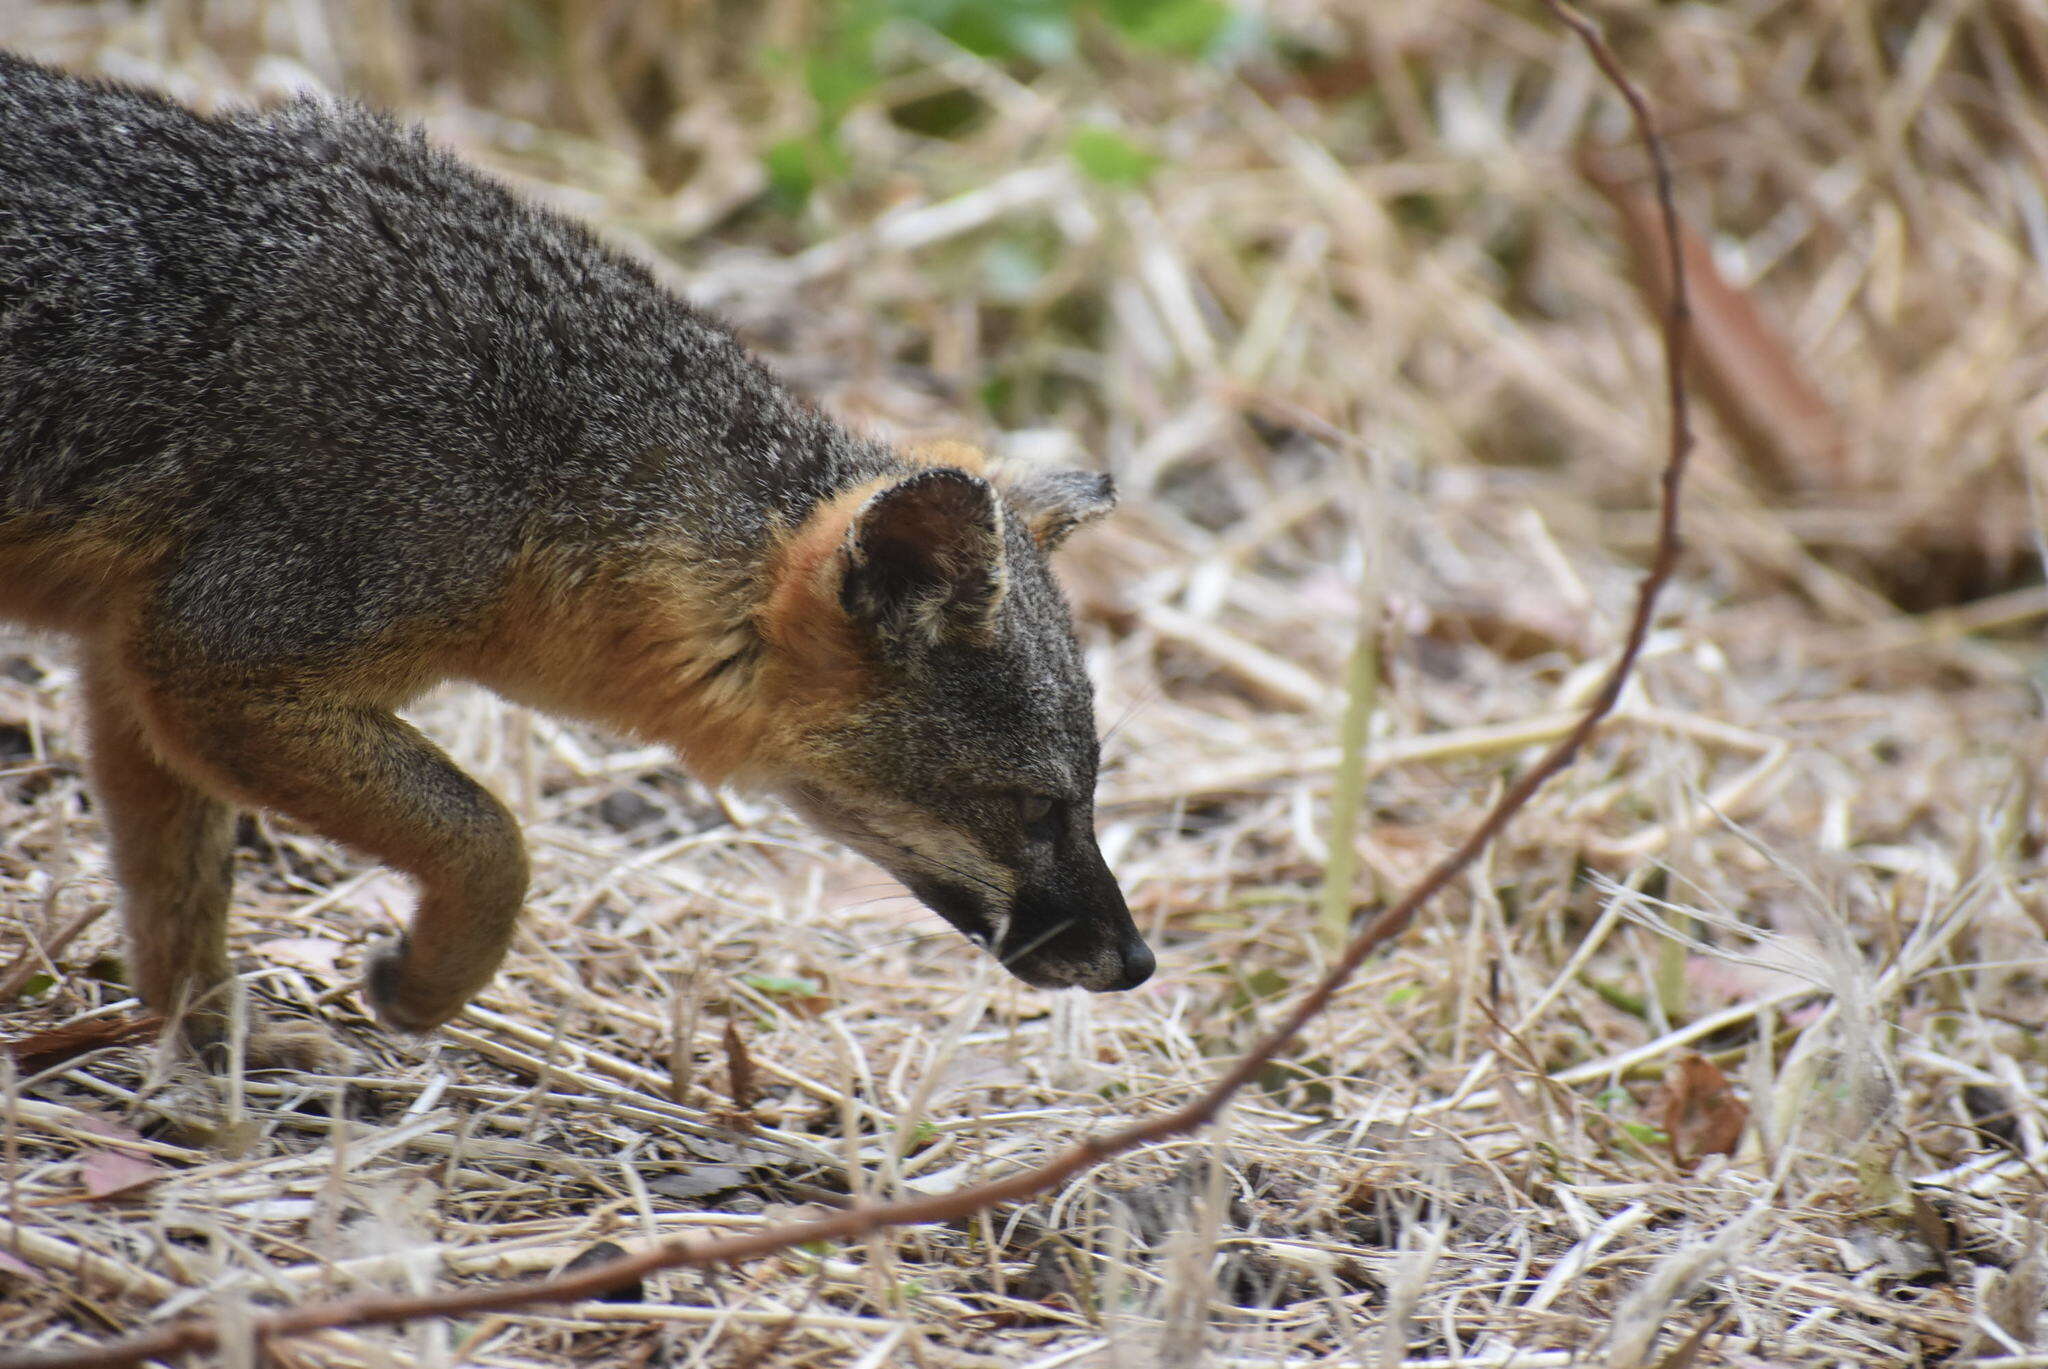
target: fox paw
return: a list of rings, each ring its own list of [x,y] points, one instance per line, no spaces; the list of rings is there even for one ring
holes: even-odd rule
[[[414,996],[408,996],[401,988],[408,947],[403,937],[382,942],[372,949],[366,962],[362,990],[375,1017],[386,1029],[400,1034],[419,1035],[438,1027],[460,1012],[466,1000],[458,1000],[454,1004],[423,1008]]]

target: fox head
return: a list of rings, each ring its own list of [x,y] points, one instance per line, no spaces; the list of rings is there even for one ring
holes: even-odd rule
[[[785,750],[773,786],[809,821],[883,866],[932,909],[1029,984],[1105,991],[1134,987],[1150,976],[1155,963],[1097,846],[1092,811],[1099,756],[1091,693],[1065,604],[1045,560],[1072,529],[1108,511],[1115,499],[1107,476],[1048,470],[1000,480],[963,463],[924,466],[872,481],[815,510],[789,540],[775,570],[765,634],[784,657],[802,663],[791,684],[800,691],[837,690],[839,703],[809,710],[803,730]]]

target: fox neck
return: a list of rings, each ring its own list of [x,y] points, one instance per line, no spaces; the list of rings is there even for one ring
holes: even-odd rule
[[[593,558],[589,547],[536,541],[518,565],[502,618],[488,634],[474,678],[505,696],[549,712],[583,718],[672,748],[701,780],[752,788],[775,787],[800,762],[807,738],[855,718],[876,687],[865,651],[840,600],[841,555],[854,521],[876,493],[925,467],[982,470],[981,457],[969,449],[943,444],[920,450],[883,470],[867,470],[805,508],[778,513],[749,555],[713,554],[681,537],[626,538]]]
[[[499,694],[544,711],[584,719],[674,749],[686,767],[707,784],[771,787],[812,726],[857,706],[862,687],[857,665],[830,615],[791,618],[775,588],[787,539],[778,539],[758,565],[736,566],[707,560],[681,544],[639,545],[610,565],[594,569],[584,555],[532,556],[514,575],[521,585],[472,676]]]

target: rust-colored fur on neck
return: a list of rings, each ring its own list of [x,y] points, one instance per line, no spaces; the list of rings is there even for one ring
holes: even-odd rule
[[[882,476],[847,489],[820,504],[775,541],[761,564],[747,570],[709,569],[680,546],[638,547],[633,562],[593,570],[583,558],[567,564],[538,551],[529,555],[515,573],[501,621],[485,635],[472,668],[473,678],[495,691],[546,711],[586,718],[675,749],[692,772],[707,783],[749,784],[790,754],[813,722],[843,720],[871,685],[852,627],[837,600],[837,559],[854,519],[867,500],[898,476]]]
[[[500,620],[483,638],[469,673],[476,681],[503,695],[544,711],[587,719],[629,734],[672,746],[695,775],[711,784],[741,779],[760,756],[777,720],[760,687],[766,668],[764,648],[748,619],[748,576],[731,583],[678,557],[672,548],[639,548],[632,564],[593,568],[584,560],[532,552],[514,572]]]
[[[815,507],[806,518],[779,540],[767,567],[768,588],[753,622],[769,653],[765,693],[776,698],[779,707],[805,712],[821,708],[842,714],[855,706],[871,685],[852,626],[838,600],[838,560],[854,520],[864,504],[893,478],[885,476],[854,486]]]

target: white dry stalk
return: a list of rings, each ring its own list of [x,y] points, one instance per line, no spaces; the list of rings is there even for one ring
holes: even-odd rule
[[[1674,1317],[1674,1309],[1708,1279],[1717,1274],[1751,1243],[1766,1214],[1755,1208],[1706,1239],[1692,1242],[1660,1260],[1634,1287],[1615,1310],[1610,1331],[1605,1339],[1606,1363],[1613,1369],[1636,1369],[1649,1363],[1662,1333],[1682,1326]]]
[[[1415,1321],[1422,1306],[1424,1294],[1444,1254],[1448,1240],[1448,1229],[1440,1219],[1426,1224],[1403,1222],[1399,1238],[1400,1257],[1395,1271],[1386,1284],[1381,1336],[1374,1361],[1375,1369],[1395,1369],[1407,1362],[1407,1352]]]

